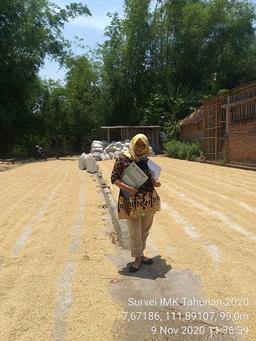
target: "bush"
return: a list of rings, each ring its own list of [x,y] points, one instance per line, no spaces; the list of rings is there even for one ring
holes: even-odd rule
[[[167,142],[164,146],[166,151],[168,155],[169,156],[174,158],[191,160],[195,160],[196,157],[200,156],[201,151],[200,149],[200,145],[197,143],[189,143],[181,142],[176,140],[172,140]]]
[[[195,143],[188,144],[189,148],[189,151],[187,157],[188,160],[194,160],[195,158],[200,156],[201,154],[201,149],[199,144],[194,142]]]
[[[178,154],[179,148],[178,144],[179,142],[175,140],[170,140],[172,141],[166,142],[164,146],[168,155],[175,158],[178,158]]]
[[[178,147],[178,158],[181,159],[187,159],[187,157],[189,153],[189,146],[187,144],[179,142]]]

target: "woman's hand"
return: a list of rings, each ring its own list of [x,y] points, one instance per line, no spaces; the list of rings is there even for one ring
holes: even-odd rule
[[[162,184],[158,181],[153,180],[155,181],[153,181],[153,186],[156,187],[160,187],[161,185]]]
[[[116,180],[114,183],[115,185],[121,189],[123,189],[128,192],[132,194],[133,195],[135,195],[138,191],[138,189],[136,188],[130,187],[132,186],[127,185],[120,180]]]
[[[131,188],[127,191],[133,195],[135,195],[138,191],[138,189],[137,188],[129,187]]]

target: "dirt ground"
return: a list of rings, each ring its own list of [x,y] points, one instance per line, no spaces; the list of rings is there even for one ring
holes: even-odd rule
[[[119,270],[129,259],[129,252],[120,250],[117,244],[105,203],[96,176],[79,170],[77,158],[32,163],[0,173],[1,198],[0,205],[0,341],[29,340],[107,340],[124,340],[118,334],[122,325],[123,307],[118,293],[113,290],[124,277]],[[161,181],[163,185],[158,189],[163,209],[156,215],[149,242],[148,256],[155,256],[154,252],[160,254],[169,267],[169,273],[189,271],[202,281],[202,297],[223,302],[220,309],[236,319],[235,323],[245,331],[243,340],[252,341],[256,339],[255,313],[256,301],[255,297],[256,277],[255,273],[256,255],[255,249],[256,235],[256,197],[255,190],[256,172],[158,157],[154,157],[155,161],[162,167]],[[118,189],[109,183],[113,160],[98,162],[104,177],[112,192],[113,197],[117,199]],[[155,293],[146,292],[147,279],[137,278],[126,278],[127,288],[130,283],[141,290],[141,283],[145,284],[145,291],[150,297]],[[169,340],[186,340],[174,337]]]

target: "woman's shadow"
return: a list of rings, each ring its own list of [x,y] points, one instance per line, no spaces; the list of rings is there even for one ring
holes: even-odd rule
[[[142,264],[139,270],[135,272],[129,272],[129,266],[130,266],[132,262],[130,262],[123,268],[119,271],[118,272],[120,275],[148,279],[154,280],[158,278],[166,278],[166,274],[172,269],[171,265],[166,264],[166,260],[162,259],[160,255],[150,258],[155,262],[151,265]]]

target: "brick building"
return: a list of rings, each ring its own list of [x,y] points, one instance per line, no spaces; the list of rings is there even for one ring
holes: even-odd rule
[[[200,108],[180,122],[180,138],[184,141],[197,141],[201,144],[205,156],[209,159],[221,159],[229,161],[246,162],[256,162],[256,82],[252,82],[230,90],[221,95],[212,98],[204,102]]]

